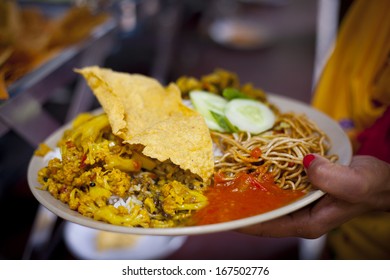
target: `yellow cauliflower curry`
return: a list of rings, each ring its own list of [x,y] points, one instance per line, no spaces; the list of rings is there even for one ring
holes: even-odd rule
[[[38,182],[56,198],[69,205],[71,209],[76,210],[83,215],[98,220],[117,225],[149,227],[172,227],[184,223],[194,210],[199,209],[207,203],[206,197],[202,194],[205,184],[200,177],[185,171],[169,161],[161,162],[142,155],[142,146],[124,144],[122,139],[113,134],[106,114],[97,115],[83,114],[76,118],[71,129],[67,130],[58,144],[61,154],[61,158],[55,158],[49,161],[48,166],[40,170],[38,174]]]

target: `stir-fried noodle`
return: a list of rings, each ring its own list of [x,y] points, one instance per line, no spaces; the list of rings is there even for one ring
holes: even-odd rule
[[[327,135],[304,115],[299,115],[292,113],[280,114],[273,128],[273,129],[258,135],[252,135],[248,133],[242,132],[231,134],[226,134],[215,132],[211,132],[214,142],[223,155],[216,157],[215,171],[221,173],[228,178],[233,178],[240,172],[244,172],[248,173],[259,172],[260,176],[266,171],[272,174],[277,185],[284,189],[309,189],[311,186],[303,166],[302,161],[303,157],[310,153],[315,153],[327,157],[332,161],[337,161],[337,155],[326,155],[330,145]]]

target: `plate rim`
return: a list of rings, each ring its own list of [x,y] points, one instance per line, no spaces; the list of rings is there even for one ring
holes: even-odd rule
[[[296,211],[308,205],[322,197],[325,193],[320,190],[313,190],[297,200],[281,207],[261,214],[231,221],[207,225],[164,228],[150,228],[128,227],[110,224],[92,219],[84,216],[74,210],[70,210],[68,205],[56,199],[48,192],[39,188],[39,182],[32,180],[33,176],[37,177],[37,172],[33,172],[36,160],[43,159],[33,155],[30,160],[27,173],[29,188],[38,202],[56,215],[65,220],[87,227],[101,230],[140,235],[167,235],[171,236],[184,235],[193,235],[206,234],[225,231],[232,230],[260,223],[277,218]],[[301,101],[272,93],[267,93],[269,102],[277,105],[277,103],[286,102],[292,105],[308,110],[326,120],[333,125],[337,124],[333,129],[338,129],[340,134],[347,140],[348,146],[343,148],[347,156],[343,161],[338,163],[345,165],[349,164],[352,158],[352,146],[348,137],[339,125],[326,114]],[[62,135],[63,131],[71,125],[70,121],[55,131],[47,138],[43,142],[52,142],[58,135]],[[56,206],[44,198],[45,193],[49,200],[60,203],[61,208]],[[99,108],[91,112],[96,112],[102,109]],[[65,212],[63,208],[69,210]]]

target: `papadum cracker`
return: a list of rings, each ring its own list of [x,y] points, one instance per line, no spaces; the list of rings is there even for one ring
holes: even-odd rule
[[[141,75],[116,72],[109,69],[94,66],[84,68],[76,71],[82,74],[107,114],[114,134],[122,138],[128,144],[140,144],[144,146],[143,154],[161,161],[170,160],[185,170],[189,170],[193,173],[198,175],[205,181],[209,179],[213,173],[214,166],[212,142],[208,128],[202,116],[182,103],[180,91],[176,85],[172,83],[165,88],[155,79]]]

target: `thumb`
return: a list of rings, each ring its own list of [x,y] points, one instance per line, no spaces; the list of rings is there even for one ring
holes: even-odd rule
[[[338,198],[353,203],[357,202],[362,198],[356,197],[356,187],[360,184],[361,176],[353,169],[349,167],[330,162],[329,160],[321,156],[313,154],[310,154],[304,157],[303,161],[309,180],[315,187]]]

